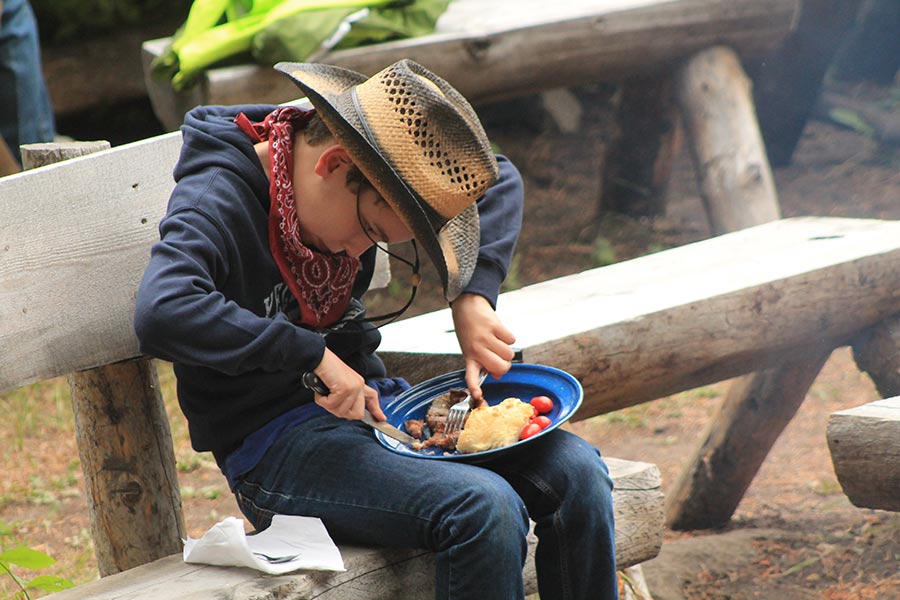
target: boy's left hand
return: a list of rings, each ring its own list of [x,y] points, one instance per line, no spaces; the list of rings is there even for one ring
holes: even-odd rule
[[[493,308],[486,298],[479,295],[465,293],[454,300],[451,307],[456,334],[465,360],[465,377],[468,388],[476,400],[482,400],[482,392],[478,383],[482,367],[495,378],[499,378],[508,371],[515,354],[512,346],[515,342],[515,335],[503,325]]]

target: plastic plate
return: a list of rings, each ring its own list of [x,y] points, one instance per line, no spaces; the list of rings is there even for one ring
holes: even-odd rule
[[[527,402],[534,396],[545,395],[551,398],[554,404],[553,410],[547,415],[552,424],[536,435],[506,447],[481,452],[466,454],[455,452],[449,453],[441,448],[430,448],[418,450],[376,431],[375,435],[382,445],[396,453],[424,459],[478,462],[495,458],[503,454],[517,450],[540,438],[558,427],[572,416],[581,405],[583,398],[582,386],[572,375],[559,369],[543,365],[520,363],[513,363],[511,369],[499,380],[489,376],[482,386],[484,396],[490,405],[494,405],[509,397],[516,397]],[[388,422],[405,432],[405,421],[412,419],[424,419],[425,414],[434,399],[452,388],[465,388],[464,371],[460,370],[439,376],[412,387],[399,395],[383,408]]]

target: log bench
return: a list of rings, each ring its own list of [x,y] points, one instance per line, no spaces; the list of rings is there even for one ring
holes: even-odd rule
[[[859,507],[895,511],[900,511],[900,396],[876,401],[834,413],[830,416],[827,428],[827,439],[835,472],[845,494],[853,504]]]
[[[170,175],[181,145],[180,133],[172,133],[112,149],[104,142],[23,146],[23,162],[32,169],[0,180],[0,219],[6,233],[0,253],[0,392],[68,373],[93,538],[100,573],[104,578],[55,595],[61,599],[88,598],[156,599],[177,597],[206,598],[358,598],[396,600],[433,597],[433,557],[427,552],[341,546],[346,573],[302,572],[274,577],[248,569],[183,564],[180,553],[185,530],[171,435],[160,392],[155,361],[140,355],[132,327],[135,293],[174,183]],[[663,499],[658,468],[653,464],[607,458],[615,484],[616,550],[619,567],[640,578],[639,564],[658,554],[663,534]],[[537,591],[533,565],[525,572],[528,593]],[[531,535],[529,552],[533,555],[536,539]]]

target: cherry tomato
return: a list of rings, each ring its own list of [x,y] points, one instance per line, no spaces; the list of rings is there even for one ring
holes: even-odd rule
[[[545,414],[550,412],[553,408],[553,401],[547,396],[535,396],[530,400],[530,404],[536,409],[539,414]]]
[[[520,440],[524,440],[540,432],[541,428],[539,424],[534,423],[530,423],[525,426],[520,434]]]
[[[549,417],[542,415],[533,418],[530,422],[539,425],[541,430],[545,429],[551,425],[551,420]]]

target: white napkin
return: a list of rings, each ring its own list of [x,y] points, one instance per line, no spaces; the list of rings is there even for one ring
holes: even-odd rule
[[[331,539],[320,519],[312,517],[275,515],[270,526],[266,530],[249,536],[245,534],[243,519],[228,517],[214,526],[198,539],[187,537],[182,555],[185,562],[225,566],[236,566],[249,567],[270,574],[281,574],[300,569],[344,571],[344,564],[338,548]],[[278,561],[269,560],[260,555],[268,556]]]

